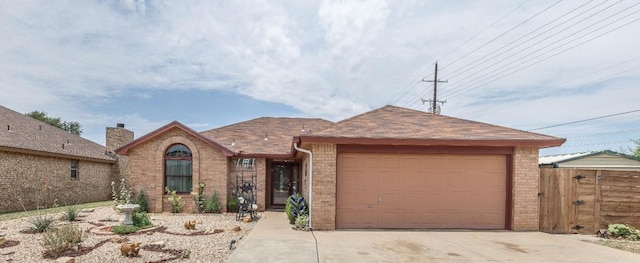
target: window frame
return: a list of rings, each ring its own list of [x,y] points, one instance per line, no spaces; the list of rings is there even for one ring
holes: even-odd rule
[[[79,180],[79,161],[75,160],[71,160],[70,165],[70,179],[74,181]]]
[[[169,189],[172,190],[176,190],[176,193],[179,194],[191,193],[193,189],[193,155],[191,149],[187,146],[181,143],[176,143],[167,147],[163,155],[163,189],[167,189],[168,185],[168,177],[170,176],[174,178],[183,178],[187,177],[191,178],[191,184],[187,191],[178,191],[178,189]],[[167,163],[168,159],[169,161],[176,160],[186,160],[190,161],[190,175],[167,175]],[[175,146],[181,146],[185,148],[188,152],[189,156],[170,156],[169,151]]]

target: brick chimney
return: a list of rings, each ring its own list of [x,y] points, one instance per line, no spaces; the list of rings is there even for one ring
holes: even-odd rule
[[[133,141],[134,139],[134,132],[125,129],[125,125],[122,123],[117,123],[116,127],[106,127],[106,150],[111,153],[115,155],[115,150]],[[119,182],[121,178],[126,178],[128,174],[128,157],[121,155],[117,155],[118,159],[118,163],[114,166],[112,170],[113,181]]]

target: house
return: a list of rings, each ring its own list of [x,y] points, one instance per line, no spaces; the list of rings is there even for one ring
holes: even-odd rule
[[[633,156],[620,153],[608,150],[602,151],[592,151],[557,155],[545,156],[539,158],[539,167],[564,168],[592,169],[603,170],[639,171],[640,171],[640,159]]]
[[[0,105],[0,166],[0,200],[0,212],[7,212],[71,204],[109,200],[111,196],[111,182],[118,179],[126,170],[126,156],[120,161],[113,152],[117,148],[133,140],[133,132],[126,130],[122,124],[117,127],[107,128],[107,147],[95,143],[4,107]]]
[[[295,191],[303,194],[311,207],[310,219],[313,229],[404,228],[444,228],[538,230],[538,148],[558,146],[564,143],[564,139],[482,123],[392,106],[385,106],[335,123],[319,119],[291,118],[260,118],[199,133],[178,122],[172,122],[116,150],[117,154],[129,156],[129,180],[135,190],[144,189],[149,197],[149,206],[151,211],[166,211],[170,209],[164,190],[166,186],[179,190],[186,198],[199,182],[205,182],[209,191],[216,190],[224,203],[236,193],[239,164],[249,164],[256,179],[259,210],[282,207],[285,196]],[[194,210],[193,201],[187,209]]]

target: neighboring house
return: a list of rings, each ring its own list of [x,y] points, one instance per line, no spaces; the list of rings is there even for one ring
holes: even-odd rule
[[[628,155],[612,151],[607,150],[603,151],[594,151],[547,156],[539,157],[539,163],[540,167],[565,168],[592,169],[607,170],[640,171],[640,159],[633,156]]]
[[[144,189],[149,198],[149,210],[154,211],[169,211],[170,207],[164,192],[166,185],[181,192],[187,211],[195,209],[188,193],[197,188],[198,181],[206,183],[205,193],[210,193],[215,189],[223,203],[235,194],[237,164],[248,163],[257,176],[258,203],[260,210],[282,207],[285,197],[295,191],[301,192],[310,203],[312,227],[316,229],[359,228],[457,228],[482,229],[538,230],[538,148],[560,146],[565,139],[392,106],[386,106],[336,123],[318,119],[290,118],[260,118],[199,133],[178,122],[172,122],[120,148],[115,152],[129,157],[129,180],[135,191]]]
[[[120,170],[126,170],[126,157],[120,162],[112,151],[128,142],[133,141],[133,133],[124,129],[125,127],[107,128],[107,148],[100,145],[4,107],[0,106],[0,200],[0,212],[6,212],[47,207],[51,206],[109,200],[111,196],[111,187],[110,183],[120,177]]]

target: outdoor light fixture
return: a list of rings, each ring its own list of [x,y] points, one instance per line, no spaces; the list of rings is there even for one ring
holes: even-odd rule
[[[305,133],[303,132],[305,132],[305,128],[304,123],[301,130],[301,132]]]
[[[232,139],[231,146],[235,146],[236,144],[234,139]]]
[[[270,140],[268,138],[268,133],[265,133],[265,136],[264,140],[266,141]]]

